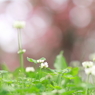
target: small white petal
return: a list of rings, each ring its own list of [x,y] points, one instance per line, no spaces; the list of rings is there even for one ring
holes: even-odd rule
[[[92,68],[87,68],[86,67],[85,72],[87,75],[92,74]]]
[[[39,60],[37,60],[37,63],[39,63]]]
[[[43,60],[37,60],[38,63],[43,63],[45,61]]]
[[[26,72],[34,72],[35,71],[34,67],[26,67]]]
[[[43,68],[44,67],[44,63],[41,63],[41,66],[39,67]]]
[[[43,60],[40,61],[43,62]]]
[[[46,67],[48,67],[48,63],[46,62],[44,63]]]
[[[46,62],[43,63],[42,62],[40,67],[43,68],[47,68],[48,67],[48,63]]]
[[[95,65],[94,67],[93,65],[91,74],[94,75],[95,75]]]

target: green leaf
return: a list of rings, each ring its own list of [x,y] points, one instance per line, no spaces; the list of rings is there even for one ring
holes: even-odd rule
[[[72,90],[71,91],[67,91],[62,94],[63,95],[74,95],[72,94],[76,91]]]
[[[68,79],[72,79],[76,78],[72,75],[69,74],[67,75],[62,76]]]
[[[1,64],[1,68],[4,70],[9,71],[9,70],[6,64],[2,63],[4,64]]]
[[[62,50],[58,56],[57,56],[55,61],[54,66],[57,70],[62,70],[66,68],[67,68],[67,63],[63,55],[63,51]]]
[[[37,61],[34,59],[27,57],[27,59],[29,62],[33,62],[33,63],[37,64]]]
[[[68,67],[60,72],[64,73],[70,73],[72,71],[72,67]]]
[[[81,87],[91,89],[95,89],[95,85],[94,84],[86,83],[83,83],[79,84]]]
[[[72,75],[78,75],[79,71],[79,69],[80,68],[76,67],[72,69]]]
[[[47,59],[43,57],[37,60],[44,60],[45,61]]]

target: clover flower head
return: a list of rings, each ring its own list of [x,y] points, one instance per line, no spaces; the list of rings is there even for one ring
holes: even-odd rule
[[[34,72],[35,71],[34,67],[26,67],[26,72]]]
[[[45,61],[40,59],[36,61],[38,62],[36,63],[43,63]]]
[[[92,74],[92,68],[85,68],[85,73],[88,75]]]
[[[86,61],[82,63],[83,67],[85,68],[89,68],[93,66],[93,62],[91,61]]]
[[[40,67],[43,68],[48,68],[48,63],[46,62],[43,63],[42,62]]]
[[[92,70],[91,74],[95,76],[95,66],[94,66],[91,68]]]
[[[25,22],[23,21],[15,21],[13,25],[14,28],[21,29],[25,27]]]

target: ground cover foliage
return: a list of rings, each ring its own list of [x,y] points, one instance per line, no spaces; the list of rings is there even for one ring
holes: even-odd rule
[[[67,66],[66,60],[65,59],[63,55],[63,52],[60,52],[60,53],[56,58],[54,65],[55,69],[50,69],[48,65],[48,67],[42,67],[41,69],[41,61],[40,63],[36,60],[31,58],[27,58],[28,61],[33,63],[30,64],[35,64],[35,68],[29,71],[25,71],[27,70],[24,68],[17,68],[14,72],[10,72],[5,66],[1,66],[3,67],[3,70],[0,70],[0,95],[95,95],[95,87],[94,83],[90,83],[89,81],[83,81],[81,77],[79,75],[79,70],[81,70],[77,67],[71,67]],[[44,58],[42,58],[38,60],[42,60],[47,60]]]

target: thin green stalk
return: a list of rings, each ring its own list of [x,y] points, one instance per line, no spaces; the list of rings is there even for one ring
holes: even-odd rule
[[[58,75],[58,85],[62,86],[61,85],[61,83],[62,73]]]
[[[40,73],[39,78],[39,80],[42,76],[42,70],[41,67],[39,73],[40,71],[39,75]]]
[[[92,77],[92,84],[94,84],[95,83],[94,79],[95,80],[93,75]]]
[[[21,35],[21,31],[22,30],[18,29],[18,44],[19,50],[19,54],[20,66],[22,68],[24,68],[24,63],[23,58],[23,54],[22,50],[23,52],[22,45]]]
[[[89,80],[89,75],[87,75],[87,81],[86,81],[88,84]],[[86,92],[85,95],[88,95],[88,88],[86,88]]]
[[[0,72],[1,77],[0,84],[0,88],[2,86],[3,78],[3,76]]]

